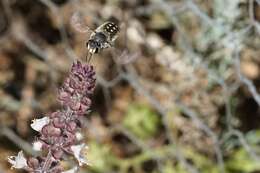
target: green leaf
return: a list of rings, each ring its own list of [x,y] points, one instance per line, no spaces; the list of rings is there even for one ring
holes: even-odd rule
[[[232,154],[231,158],[226,162],[226,165],[227,169],[233,172],[233,171],[237,171],[245,173],[249,173],[251,172],[258,171],[260,170],[260,166],[259,161],[252,160],[248,154],[245,150],[244,148],[240,148]]]
[[[87,157],[90,162],[91,165],[90,168],[93,172],[102,173],[112,169],[113,162],[116,158],[112,153],[110,148],[109,146],[100,144],[95,142],[92,142],[88,144],[89,148],[89,150],[87,153]]]
[[[151,137],[151,136],[155,135],[157,131],[160,124],[160,119],[158,114],[157,114],[147,106],[145,105],[133,105],[131,106],[130,106],[123,121],[123,125],[136,136],[142,139],[146,139]]]

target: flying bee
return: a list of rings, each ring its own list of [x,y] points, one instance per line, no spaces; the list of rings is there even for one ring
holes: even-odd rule
[[[108,47],[113,47],[114,43],[114,42],[118,36],[119,30],[119,29],[118,25],[112,22],[106,22],[100,26],[90,35],[90,39],[88,41],[86,45],[90,53],[90,59],[92,54],[98,53],[103,49],[110,48]]]
[[[114,42],[118,36],[120,30],[118,25],[112,22],[108,22],[110,21],[104,23],[95,29],[94,31],[90,29],[87,25],[83,23],[82,18],[79,13],[74,13],[71,19],[71,23],[74,27],[78,31],[83,33],[91,31],[91,35],[86,44],[87,50],[88,48],[88,53],[86,57],[86,61],[89,62],[91,59],[92,55],[100,52],[101,50],[112,47],[114,46]]]

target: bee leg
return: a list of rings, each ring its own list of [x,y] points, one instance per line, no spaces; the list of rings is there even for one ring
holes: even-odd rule
[[[88,50],[86,57],[85,58],[86,62],[88,62],[89,51]]]
[[[106,46],[104,46],[104,48],[113,47],[114,47],[114,44],[108,41],[106,41]]]
[[[92,57],[92,54],[90,54],[87,64],[88,62],[89,64]]]
[[[92,57],[92,53],[88,52],[87,56],[86,57],[86,62],[89,64]]]
[[[85,58],[87,59],[85,59],[87,63],[90,61],[88,61],[90,54],[90,52],[88,50],[86,57]]]

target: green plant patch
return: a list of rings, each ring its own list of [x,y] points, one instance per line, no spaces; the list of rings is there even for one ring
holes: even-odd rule
[[[151,137],[155,135],[157,133],[159,125],[161,124],[160,121],[160,116],[156,113],[149,107],[145,105],[133,105],[131,106],[130,106],[126,113],[126,115],[123,121],[123,125],[136,136],[142,139],[146,139]]]

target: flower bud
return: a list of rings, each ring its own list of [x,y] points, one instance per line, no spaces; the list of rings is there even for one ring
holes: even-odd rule
[[[30,157],[27,161],[28,166],[34,169],[38,168],[39,166],[39,160],[36,158],[31,157],[31,159]]]

